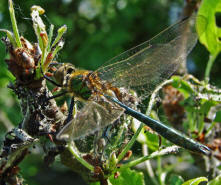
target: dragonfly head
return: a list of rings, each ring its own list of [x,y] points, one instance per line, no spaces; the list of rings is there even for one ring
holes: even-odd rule
[[[67,84],[67,80],[72,73],[76,71],[76,70],[75,66],[69,63],[65,63],[63,64],[59,67],[58,68],[54,73],[54,77],[56,81],[58,84],[62,84],[62,86],[66,86],[64,85]]]

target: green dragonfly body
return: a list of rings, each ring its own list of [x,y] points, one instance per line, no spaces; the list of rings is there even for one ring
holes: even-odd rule
[[[185,136],[179,132],[133,109],[136,103],[143,98],[147,97],[155,88],[172,74],[186,58],[188,54],[196,44],[197,40],[197,35],[193,27],[189,26],[193,18],[189,18],[174,25],[165,30],[152,39],[125,52],[109,61],[94,72],[90,71],[76,69],[72,64],[65,64],[58,68],[54,75],[56,82],[60,84],[69,93],[74,97],[86,104],[75,116],[57,135],[57,139],[64,139],[68,140],[77,139],[101,129],[111,124],[119,118],[124,113],[128,114],[149,126],[152,129],[173,143],[194,152],[202,153],[207,155],[210,153],[209,148]],[[138,92],[139,98],[130,94],[129,91]]]

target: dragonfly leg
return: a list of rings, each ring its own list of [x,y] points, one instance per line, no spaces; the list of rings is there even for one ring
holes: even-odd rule
[[[94,135],[94,139],[93,144],[95,156],[99,156],[103,151],[104,147],[105,147],[106,143],[103,137],[102,138],[102,134],[100,130],[99,130],[95,132]]]
[[[58,82],[53,81],[52,79],[48,77],[44,74],[43,73],[43,77],[51,83],[56,86],[61,87],[62,87],[62,85],[57,83]]]
[[[56,97],[64,96],[67,92],[68,91],[64,91],[64,92],[54,95],[46,99],[47,101],[53,99],[58,98]]]
[[[62,87],[62,85],[57,83],[57,82],[54,81],[43,73],[42,67],[40,67],[40,70],[44,78],[54,85],[60,87]]]
[[[50,66],[59,65],[63,65],[65,63],[54,62],[52,62],[48,65]]]
[[[74,102],[74,98],[72,95],[70,106],[69,107],[68,116],[66,120],[66,123],[70,122],[73,118],[73,112],[74,104],[75,100]]]
[[[104,139],[105,137],[110,144],[110,139],[108,135],[110,131],[110,127],[106,127],[102,135],[102,136]]]

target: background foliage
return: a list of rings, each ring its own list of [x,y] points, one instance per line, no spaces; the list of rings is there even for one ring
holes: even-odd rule
[[[182,11],[184,0],[111,0],[107,1],[97,0],[59,0],[55,1],[51,0],[30,0],[24,1],[14,0],[16,15],[20,33],[30,41],[37,42],[32,27],[32,23],[30,17],[30,7],[34,4],[39,5],[46,10],[45,23],[52,24],[57,28],[66,23],[68,30],[65,36],[65,46],[56,59],[63,62],[70,62],[78,67],[93,70],[109,59],[126,50],[144,41],[149,39],[177,20]],[[64,167],[57,160],[52,167],[48,168],[44,165],[41,156],[41,151],[34,150],[32,155],[26,158],[20,166],[22,174],[29,184],[35,185],[46,184],[84,184],[80,177],[76,176],[68,169]],[[22,120],[22,116],[16,98],[10,90],[6,88],[7,84],[14,79],[8,71],[4,62],[6,53],[4,45],[0,44],[0,118],[0,137],[2,142],[3,134],[15,124]],[[203,79],[204,73],[208,59],[208,52],[204,46],[198,44],[192,53],[188,60],[188,70],[198,78]],[[8,10],[7,1],[1,0],[0,7],[0,27],[11,30],[11,25]],[[219,56],[212,69],[210,83],[219,87],[221,86],[221,76],[219,75],[221,71],[221,61]],[[204,174],[198,170],[188,173],[188,168],[182,175],[187,180]],[[166,173],[170,173],[171,166],[167,166]],[[154,161],[155,166],[160,163],[160,159]],[[171,157],[166,160],[176,160]],[[180,162],[185,159],[179,158]],[[156,172],[162,175],[161,171]]]

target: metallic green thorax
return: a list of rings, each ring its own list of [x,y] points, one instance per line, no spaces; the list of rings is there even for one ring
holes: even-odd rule
[[[83,75],[78,75],[76,76],[75,76],[69,79],[68,86],[68,91],[74,93],[75,96],[78,97],[79,97],[85,100],[88,100],[92,94],[91,90],[89,89],[87,85],[83,80]]]

